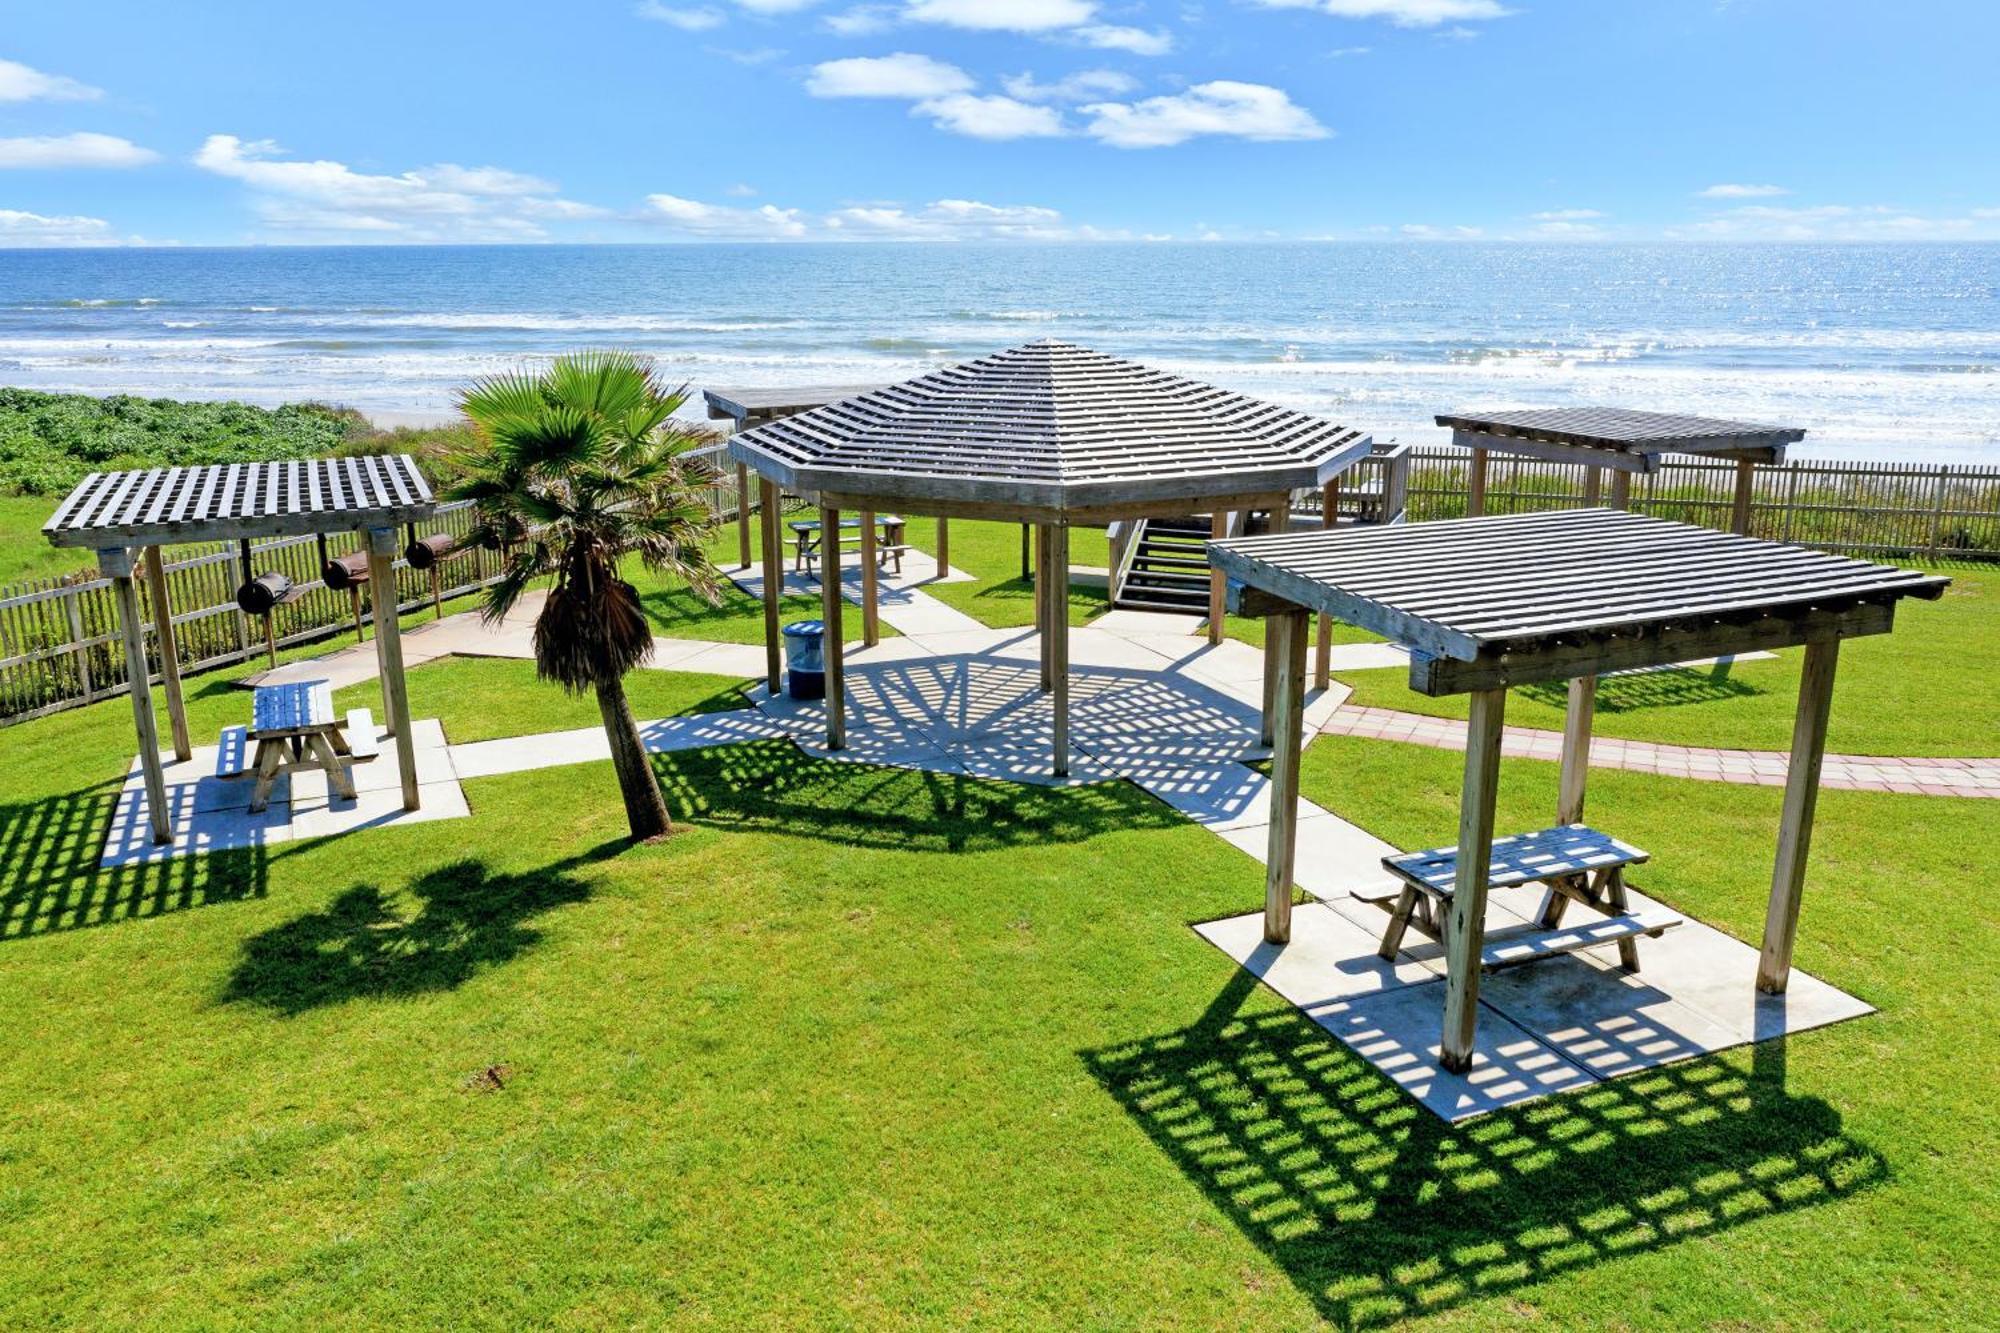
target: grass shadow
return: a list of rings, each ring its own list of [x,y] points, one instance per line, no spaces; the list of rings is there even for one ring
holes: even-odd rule
[[[571,873],[582,863],[615,853],[625,845],[619,842],[595,853],[523,873],[496,873],[480,860],[465,859],[429,870],[410,883],[406,900],[372,884],[358,884],[342,892],[329,906],[249,937],[224,989],[224,1001],[253,1003],[289,1016],[354,999],[396,998],[453,989],[483,970],[506,963],[540,941],[541,935],[528,921],[552,909],[588,899],[592,885]]]
[[[1062,789],[824,759],[802,752],[789,740],[758,741],[653,755],[654,766],[674,819],[701,826],[814,837],[848,845],[919,851],[981,851],[1021,845],[1079,842],[1115,830],[1176,827],[1183,823],[1180,815],[1125,782]]]
[[[45,799],[0,805],[0,942],[168,914],[177,911],[264,896],[269,882],[270,853],[264,847],[246,847],[106,869],[100,863],[123,783],[112,779]]]
[[[719,603],[712,605],[685,586],[642,588],[639,601],[656,632],[686,637],[705,637],[690,631],[756,621],[761,639],[762,603],[726,578],[718,580]],[[787,595],[781,599],[781,618],[817,617],[819,606],[818,598]]]
[[[1620,674],[1598,678],[1596,711],[1609,714],[1630,713],[1756,696],[1768,692],[1731,674],[1732,663],[1723,661],[1706,668],[1685,667]],[[1567,705],[1567,682],[1548,682],[1519,686],[1519,692],[1543,704],[1561,710]]]
[[[1239,1017],[1237,1009],[1257,983],[1239,973],[1200,1021],[1178,1032],[1081,1054],[1091,1073],[1136,1123],[1232,1223],[1267,1254],[1327,1320],[1343,1328],[1371,1327],[1446,1311],[1615,1259],[1717,1234],[1747,1221],[1833,1202],[1888,1179],[1886,1159],[1843,1133],[1840,1115],[1823,1100],[1786,1093],[1781,1039],[1759,1047],[1750,1073],[1716,1057],[1667,1066],[1454,1126],[1436,1118],[1309,1019],[1290,1010]]]

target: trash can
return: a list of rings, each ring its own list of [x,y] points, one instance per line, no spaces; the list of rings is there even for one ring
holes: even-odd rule
[[[800,700],[824,699],[826,689],[823,650],[824,626],[822,621],[816,619],[788,623],[782,629],[786,643],[788,660],[787,691],[792,698]]]

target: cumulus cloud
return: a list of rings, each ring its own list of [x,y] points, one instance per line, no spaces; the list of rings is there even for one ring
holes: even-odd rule
[[[1121,96],[1135,90],[1139,84],[1131,76],[1110,69],[1094,69],[1076,72],[1046,83],[1038,81],[1030,72],[1004,77],[1001,84],[1009,95],[1022,101],[1066,103]]]
[[[1095,15],[1095,4],[1090,0],[908,0],[904,13],[910,20],[977,30],[990,30],[1034,33],[1071,28],[1088,23]]]
[[[894,201],[850,204],[819,215],[768,205],[758,208],[730,207],[668,194],[647,195],[644,220],[693,240],[922,240],[926,241],[1128,239],[1128,233],[1069,223],[1058,210],[1036,205],[1006,205],[951,197],[913,206]]]
[[[805,84],[811,95],[824,98],[889,98],[912,99],[934,98],[972,91],[975,81],[960,68],[922,55],[900,52],[885,56],[836,59],[815,65]]]
[[[276,143],[211,134],[194,157],[195,166],[250,188],[259,216],[268,226],[296,233],[372,236],[406,240],[534,240],[545,235],[541,222],[578,220],[608,216],[606,210],[560,197],[550,181],[500,168],[441,164],[392,175],[357,172],[340,161],[287,159]]]
[[[1164,29],[1151,31],[1130,26],[1103,24],[1086,24],[1073,29],[1068,35],[1084,45],[1106,50],[1118,50],[1141,56],[1160,56],[1169,53],[1174,45],[1172,35]]]
[[[1383,19],[1401,28],[1431,28],[1447,23],[1503,18],[1512,13],[1495,0],[1259,0],[1268,7],[1312,8],[1336,17],[1355,19]]]
[[[1033,137],[1054,137],[1067,132],[1061,114],[1051,107],[1023,102],[1007,96],[963,93],[917,102],[912,112],[930,117],[939,128],[966,136],[996,141]]]
[[[1085,132],[1117,148],[1145,148],[1171,146],[1202,135],[1230,136],[1262,141],[1322,139],[1332,134],[1310,112],[1294,103],[1284,90],[1264,85],[1224,80],[1201,83],[1177,94],[1159,96],[1132,103],[1103,102],[1083,106],[1082,112],[1091,117]]]
[[[57,101],[73,101],[96,100],[102,96],[101,90],[64,76],[47,74],[15,61],[0,59],[0,103],[42,100]]]
[[[18,210],[0,208],[0,247],[27,247],[101,245],[115,242],[108,221],[99,218],[75,215],[53,216]]]
[[[156,160],[158,155],[123,138],[95,133],[79,132],[54,136],[0,138],[0,168],[121,168],[139,166]]]
[[[714,239],[797,239],[806,236],[807,227],[797,209],[781,209],[769,204],[751,208],[716,205],[664,193],[646,195],[647,219],[683,234]]]
[[[827,29],[840,36],[864,36],[882,32],[893,26],[896,20],[896,12],[888,6],[879,4],[863,4],[826,17],[822,22]]]
[[[1776,197],[1790,193],[1784,187],[1768,184],[1723,183],[1709,186],[1698,192],[1698,197],[1716,199],[1735,199]]]

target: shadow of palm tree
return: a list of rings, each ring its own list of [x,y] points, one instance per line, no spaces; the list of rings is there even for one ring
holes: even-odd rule
[[[542,934],[527,922],[551,909],[588,899],[592,885],[569,872],[585,861],[613,854],[624,844],[608,844],[598,852],[525,873],[496,874],[481,861],[465,859],[427,871],[408,886],[408,901],[369,883],[345,890],[330,905],[249,938],[223,992],[224,1001],[255,1003],[288,1015],[357,998],[386,998],[454,989],[484,969],[508,962],[537,943]]]
[[[799,750],[789,739],[760,741],[653,755],[655,768],[674,819],[697,825],[735,830],[758,830],[813,837],[849,845],[952,852],[1081,841],[1115,830],[1178,827],[1181,817],[1137,788],[1121,782],[1057,789],[946,774],[821,759]]]
[[[1721,1232],[1752,1219],[1828,1204],[1889,1178],[1882,1155],[1844,1134],[1839,1114],[1821,1099],[1786,1093],[1782,1038],[1757,1046],[1750,1074],[1716,1057],[1667,1066],[1452,1126],[1434,1116],[1310,1020],[1290,1010],[1239,1018],[1237,1010],[1257,982],[1239,972],[1198,1022],[1174,1033],[1082,1054],[1085,1065],[1131,1118],[1235,1226],[1267,1253],[1326,1319],[1343,1328],[1370,1327],[1450,1309],[1579,1269]]]

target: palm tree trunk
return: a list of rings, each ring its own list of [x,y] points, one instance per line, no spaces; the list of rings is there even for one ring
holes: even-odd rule
[[[645,840],[673,833],[673,826],[639,733],[637,722],[623,688],[622,678],[614,675],[598,678],[595,689],[633,840]]]

